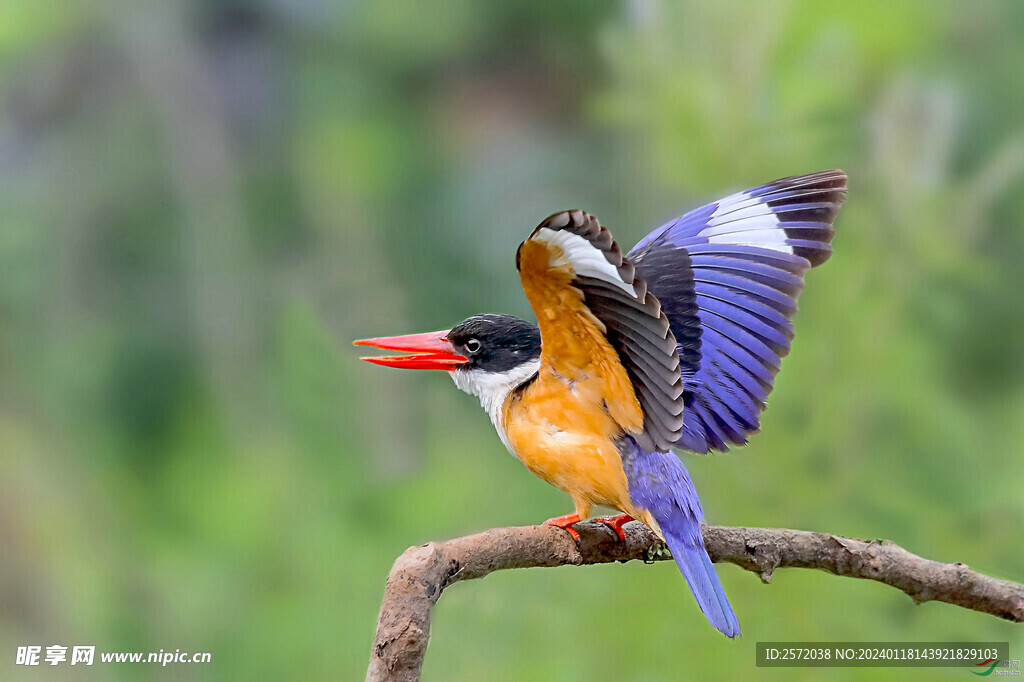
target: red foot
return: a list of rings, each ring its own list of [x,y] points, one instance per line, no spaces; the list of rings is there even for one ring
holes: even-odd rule
[[[622,530],[622,526],[636,519],[626,514],[621,514],[616,516],[596,517],[592,520],[600,523],[612,529],[623,542],[626,540],[624,531]]]
[[[580,541],[580,537],[577,531],[571,526],[582,521],[578,513],[573,513],[547,520],[541,525],[548,526],[552,526],[564,529],[573,537],[574,541],[578,543]]]

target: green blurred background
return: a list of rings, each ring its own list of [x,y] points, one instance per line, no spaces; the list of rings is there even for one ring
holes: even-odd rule
[[[808,275],[793,352],[785,362],[759,436],[729,456],[686,457],[711,523],[801,528],[892,540],[930,559],[961,561],[1000,578],[1024,579],[1024,78],[1024,4],[1016,2],[541,2],[426,2],[307,0],[36,3],[6,0],[0,3],[0,672],[3,679],[359,679],[364,673],[386,572],[406,546],[503,525],[530,524],[571,510],[567,496],[535,479],[504,451],[480,407],[440,373],[402,373],[359,363],[352,338],[437,329],[484,310],[530,316],[513,267],[514,248],[544,215],[573,206],[593,212],[627,245],[681,210],[780,176],[841,166],[851,177],[830,263]],[[754,645],[763,640],[1010,640],[1012,658],[1024,656],[1022,627],[936,602],[918,606],[894,588],[807,571],[780,570],[769,587],[733,565],[718,567],[745,634],[730,642],[704,622],[674,565],[635,565],[506,572],[451,589],[437,606],[424,675],[429,680],[530,680],[819,679],[815,671],[754,669]],[[59,643],[110,651],[172,649],[213,652],[212,665],[14,668],[16,645]],[[826,670],[835,679],[967,679],[965,670]]]

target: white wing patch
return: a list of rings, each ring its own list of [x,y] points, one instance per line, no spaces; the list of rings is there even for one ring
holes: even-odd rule
[[[715,210],[707,224],[710,226],[714,226],[730,222],[752,218],[758,216],[774,216],[768,204],[761,202],[756,198],[749,201],[741,202],[737,202],[731,205],[721,205]]]
[[[542,226],[531,238],[558,247],[563,252],[561,256],[551,262],[551,266],[569,265],[577,276],[585,276],[595,278],[619,288],[633,298],[637,293],[632,283],[624,282],[617,268],[607,261],[603,253],[585,238],[565,230],[556,231]]]
[[[743,193],[738,193],[721,200],[718,206],[707,222],[708,226],[698,233],[710,243],[724,243],[753,246],[793,254],[793,247],[787,243],[788,236],[784,228],[780,227],[779,217],[772,210],[770,206],[758,197],[751,197]]]
[[[762,207],[765,212],[770,211],[760,197],[752,196],[748,195],[747,192],[739,192],[719,200],[716,208],[711,217],[712,220],[720,219],[732,213],[742,210],[753,208]]]

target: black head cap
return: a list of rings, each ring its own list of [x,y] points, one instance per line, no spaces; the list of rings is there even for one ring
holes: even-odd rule
[[[539,357],[541,348],[540,332],[537,326],[514,316],[493,314],[484,314],[470,317],[451,329],[447,337],[458,353],[468,358],[467,369],[480,369],[490,372],[504,372]]]

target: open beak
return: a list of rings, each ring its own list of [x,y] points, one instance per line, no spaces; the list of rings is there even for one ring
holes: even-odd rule
[[[394,350],[412,353],[408,355],[381,357],[361,357],[365,361],[384,366],[411,369],[438,369],[452,371],[459,366],[468,362],[468,358],[455,353],[454,346],[445,338],[450,330],[400,336],[373,338],[353,341],[354,345],[368,346],[385,350]]]

